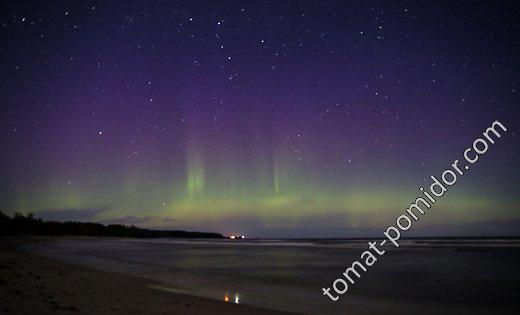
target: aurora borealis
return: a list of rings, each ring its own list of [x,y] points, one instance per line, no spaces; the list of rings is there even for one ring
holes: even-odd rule
[[[0,209],[6,213],[31,212],[48,219],[114,222],[149,227],[192,229],[260,236],[315,237],[365,236],[390,223],[419,193],[420,186],[452,163],[492,121],[499,119],[509,130],[438,205],[416,232],[430,235],[519,234],[520,220],[518,121],[519,117],[520,49],[519,4],[462,2],[456,4],[403,2],[227,1],[92,1],[64,2],[8,1],[0,6],[1,104]]]

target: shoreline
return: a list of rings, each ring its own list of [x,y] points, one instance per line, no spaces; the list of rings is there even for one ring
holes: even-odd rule
[[[28,314],[36,311],[40,314],[73,313],[84,313],[117,314],[121,313],[176,314],[290,314],[282,312],[245,305],[224,302],[185,294],[169,292],[151,288],[159,283],[133,276],[103,271],[51,259],[19,250],[19,246],[27,243],[48,240],[54,238],[33,236],[29,237],[20,237],[0,237],[0,313],[19,314]]]

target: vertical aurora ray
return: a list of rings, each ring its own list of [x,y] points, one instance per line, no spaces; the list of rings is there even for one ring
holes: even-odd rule
[[[196,198],[203,198],[204,194],[206,178],[205,173],[205,166],[202,153],[194,148],[189,144],[186,153],[186,188],[188,196],[190,200],[194,200]]]
[[[274,192],[275,196],[278,196],[280,192],[280,191],[279,172],[276,164],[274,162],[273,165],[273,182]]]

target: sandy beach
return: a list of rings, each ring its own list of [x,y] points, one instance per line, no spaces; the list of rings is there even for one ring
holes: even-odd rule
[[[279,312],[207,299],[188,295],[166,292],[150,288],[151,281],[115,273],[104,272],[85,267],[69,264],[22,252],[16,249],[20,244],[39,240],[36,238],[5,238],[0,240],[0,314],[30,314],[36,312],[40,314],[75,313],[84,314],[227,314],[285,314]]]

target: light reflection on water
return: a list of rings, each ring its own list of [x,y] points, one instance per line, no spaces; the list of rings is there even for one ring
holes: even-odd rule
[[[239,304],[240,297],[239,293],[237,293],[234,295],[234,299],[233,299],[235,304]],[[231,298],[230,300],[230,296],[227,292],[224,296],[224,301],[226,302],[230,302]]]

